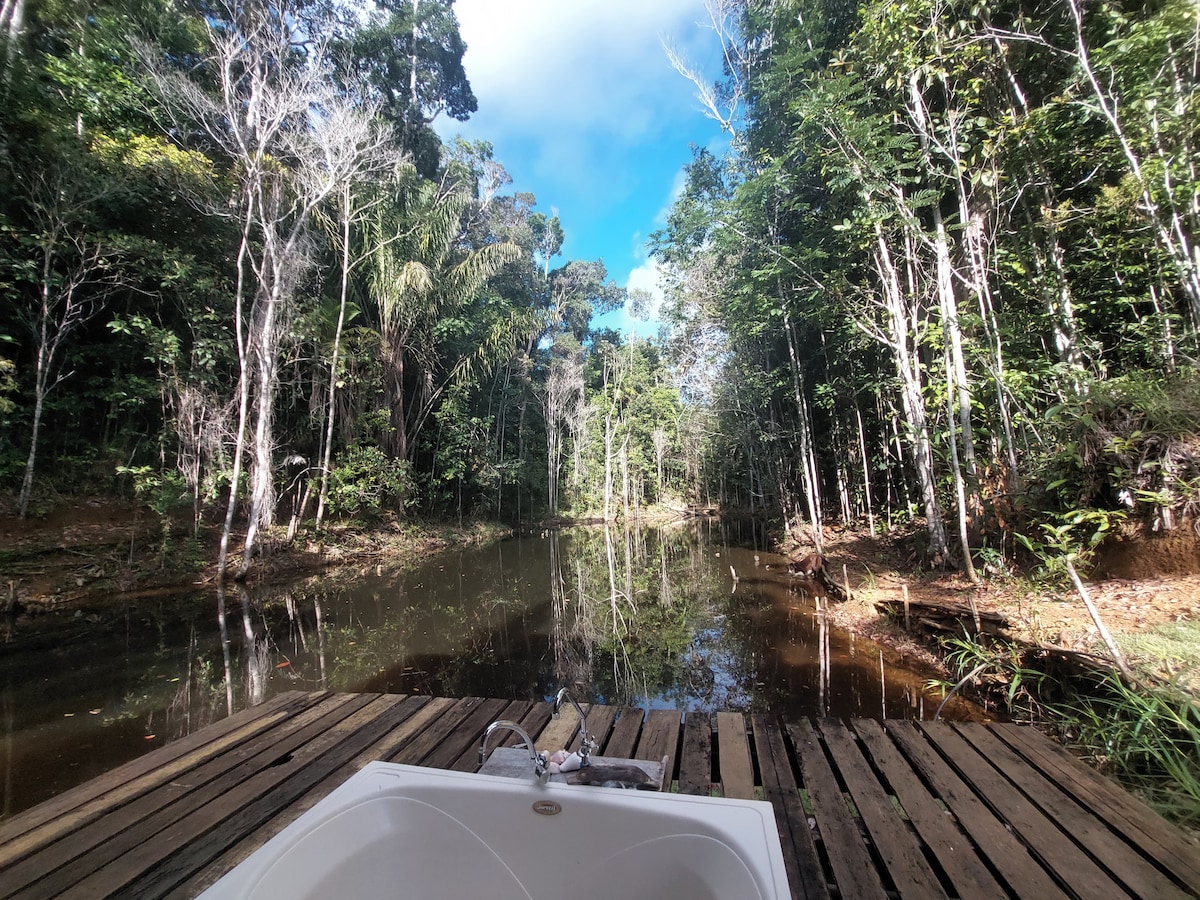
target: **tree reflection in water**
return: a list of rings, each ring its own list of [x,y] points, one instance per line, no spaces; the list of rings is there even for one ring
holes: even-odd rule
[[[922,689],[930,673],[891,663],[876,646],[827,626],[817,604],[786,572],[785,560],[717,522],[695,521],[668,528],[576,527],[440,554],[400,573],[374,563],[353,576],[322,576],[282,587],[190,596],[133,599],[11,637],[5,647],[2,707],[4,812],[12,812],[248,705],[285,690],[375,691],[546,700],[565,685],[578,700],[633,707],[770,712],[792,717],[805,715],[917,717],[937,707]],[[942,715],[969,717],[974,709],[959,702]]]

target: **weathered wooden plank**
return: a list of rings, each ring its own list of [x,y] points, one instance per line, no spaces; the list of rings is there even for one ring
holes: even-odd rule
[[[243,743],[193,769],[178,773],[174,779],[111,809],[103,818],[97,818],[3,871],[3,885],[11,893],[47,878],[49,887],[39,883],[33,891],[38,894],[53,894],[53,883],[71,884],[187,813],[190,806],[222,792],[227,784],[267,766],[279,757],[302,745],[321,724],[346,716],[365,705],[371,697],[352,695],[325,695],[311,708],[283,721],[255,741]]]
[[[349,695],[338,709],[261,752],[190,793],[183,800],[140,821],[116,835],[87,855],[51,873],[43,883],[36,886],[35,896],[48,889],[56,896],[89,898],[115,891],[127,896],[124,886],[167,856],[180,852],[220,821],[306,765],[310,759],[372,717],[371,703],[378,699],[378,695]]]
[[[675,710],[650,710],[648,714],[636,749],[630,758],[655,761],[662,761],[665,757],[664,790],[669,790],[673,777],[681,730],[681,713]]]
[[[618,710],[614,707],[597,704],[594,704],[587,708],[587,728],[596,745],[593,749],[593,755],[599,755],[599,748],[604,746],[613,727]],[[581,741],[581,734],[577,733],[566,748],[573,751],[578,749]]]
[[[944,722],[926,722],[917,725],[963,777],[970,782],[979,795],[1027,845],[1036,858],[1078,897],[1118,897],[1123,893],[1119,885],[1086,853],[1079,848],[1006,779]]]
[[[794,742],[804,785],[809,797],[835,882],[842,897],[883,899],[887,894],[856,822],[852,816],[816,733],[808,720],[787,725]],[[759,750],[760,769],[763,764],[764,756],[760,745]],[[760,741],[757,727],[755,732],[756,744]],[[766,772],[764,768],[763,780],[766,787]]]
[[[418,765],[441,744],[444,738],[460,726],[484,701],[480,698],[469,697],[458,700],[448,709],[444,711],[417,735],[405,743],[403,747],[392,755],[391,761],[404,764]]]
[[[1124,837],[1138,846],[1145,855],[1159,863],[1195,894],[1200,897],[1200,844],[1186,835],[1116,784],[1074,756],[1067,750],[1034,728],[1004,723],[991,725],[989,729],[1029,762],[1062,787],[1099,817],[1121,831]]]
[[[262,772],[236,790],[192,814],[170,833],[172,849],[161,846],[140,846],[128,863],[139,873],[120,889],[123,899],[155,898],[191,877],[218,856],[243,840],[259,844],[258,830],[319,785],[325,794],[353,774],[350,762],[395,725],[402,716],[402,706],[394,695],[382,695],[362,710],[329,729],[284,764]],[[64,900],[94,896],[86,883],[74,886]],[[111,866],[112,873],[98,872],[97,878],[125,872],[125,860],[120,867]]]
[[[854,722],[857,739],[837,723],[825,724],[820,735],[807,723],[796,723],[785,733],[768,717],[752,718],[755,757],[751,757],[745,719],[738,713],[690,714],[682,728],[676,711],[641,712],[597,705],[588,710],[589,727],[601,742],[604,755],[673,761],[679,755],[679,790],[700,795],[711,789],[714,721],[720,783],[726,796],[754,797],[754,758],[763,773],[763,791],[774,808],[794,896],[827,896],[826,878],[797,789],[796,766],[801,770],[841,896],[871,896],[839,873],[836,859],[856,857],[880,890],[894,881],[898,897],[939,895],[918,877],[931,857],[961,897],[1000,897],[1006,887],[1020,897],[1065,897],[1046,864],[1080,897],[1113,895],[1112,871],[1135,896],[1199,896],[1200,856],[1186,837],[1041,735],[1015,726],[957,726]],[[21,816],[0,826],[0,861],[0,897],[14,890],[19,897],[194,897],[373,758],[470,770],[475,767],[479,735],[492,718],[511,718],[536,737],[549,725],[550,705],[538,702],[365,695],[294,694],[224,720],[43,804],[27,821]],[[835,778],[832,760],[893,879],[880,879],[859,827]],[[565,715],[577,744],[577,725],[572,711]],[[839,840],[833,822],[841,816],[845,827]],[[1072,851],[1093,867],[1077,866]],[[798,752],[790,757],[787,734]]]
[[[683,736],[683,747],[680,760],[679,775],[679,792],[684,794],[710,796],[712,788],[712,747],[710,719],[706,713],[689,712],[686,717]]]
[[[372,758],[383,761],[401,762],[404,750],[428,728],[432,726],[457,705],[458,701],[451,698],[430,698],[425,696],[415,697],[411,700],[421,699],[424,703],[418,711],[389,732],[371,748]]]
[[[807,819],[800,801],[790,761],[777,722],[762,715],[752,715],[750,726],[755,738],[755,748],[763,785],[764,801],[771,803],[791,894],[795,899],[819,895],[821,890],[828,890],[814,846],[812,856],[813,864],[805,873],[804,860],[807,850],[798,840],[801,818],[805,824],[803,829],[807,834]]]
[[[536,737],[537,749],[548,753],[552,753],[568,747],[576,736],[579,725],[579,718],[574,709],[568,704],[557,717],[553,717]],[[581,704],[586,712],[587,707]]]
[[[916,770],[920,771],[940,799],[953,814],[1006,884],[1017,896],[1058,900],[1067,896],[1029,851],[975,794],[968,785],[925,739],[912,722],[888,719],[883,726]]]
[[[515,720],[529,734],[535,739],[535,747],[537,743],[537,737],[551,720],[552,714],[552,705],[548,703],[539,701],[526,701],[528,710]],[[521,743],[520,737],[514,732],[509,731],[494,735],[494,746],[502,746],[513,747]],[[478,769],[480,763],[477,751],[474,756],[475,760],[475,769]]]
[[[451,765],[438,767],[446,768],[457,771],[470,772],[476,771],[480,765],[479,751],[483,732],[493,720],[489,720],[480,731],[475,740],[471,741],[465,750],[461,752]],[[495,720],[504,720],[513,721],[525,729],[521,721],[529,712],[533,704],[529,701],[511,701],[496,715]],[[495,735],[496,741],[492,746],[500,746],[499,735]],[[511,737],[516,738],[515,732],[507,732]],[[431,761],[426,765],[434,765]]]
[[[956,889],[960,897],[984,900],[999,900],[1008,896],[975,851],[969,838],[956,824],[953,816],[938,805],[911,767],[885,733],[880,723],[874,720],[855,720],[852,724],[875,765],[883,774],[905,813]]]
[[[953,729],[1014,784],[1052,821],[1075,842],[1087,850],[1097,862],[1137,897],[1185,900],[1188,895],[1133,848],[1087,811],[979,723],[963,723]]]
[[[716,714],[717,730],[719,777],[723,796],[741,799],[754,799],[754,778],[745,720],[741,713],[719,712]]]
[[[452,767],[454,763],[461,755],[469,750],[477,750],[483,734],[489,724],[501,717],[500,714],[508,704],[504,699],[483,700],[454,730],[443,736],[438,745],[419,763],[427,767],[447,769]]]
[[[934,898],[944,900],[947,896],[928,864],[917,841],[898,814],[889,797],[861,753],[853,736],[840,721],[826,719],[820,726],[825,743],[893,883],[902,898]]]
[[[529,711],[518,722],[530,735],[536,738],[552,719],[552,704],[545,702],[534,701]],[[515,746],[520,743],[518,736],[511,733],[504,742],[504,746]]]
[[[617,719],[610,737],[602,749],[603,755],[615,758],[633,758],[634,750],[643,725],[644,714],[642,710],[625,707],[619,710]]]
[[[243,710],[54,797],[0,825],[0,871],[17,858],[97,818],[108,810],[168,781],[176,775],[268,729],[297,711],[310,706],[328,695],[289,692],[261,705]]]

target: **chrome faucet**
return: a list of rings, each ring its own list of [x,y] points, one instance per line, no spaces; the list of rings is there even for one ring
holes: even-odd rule
[[[581,768],[590,765],[590,752],[596,748],[596,743],[587,730],[585,714],[579,704],[569,694],[567,688],[562,688],[556,695],[553,717],[558,718],[564,699],[569,700],[578,715],[580,722],[580,746],[578,751]]]
[[[485,731],[482,739],[479,753],[481,766],[486,761],[488,744],[493,733],[500,730],[506,730],[514,732],[522,739],[529,753],[534,774],[540,784],[546,784],[550,776],[547,755],[536,750],[532,739],[526,731],[516,723],[508,720],[497,720],[489,725]]]

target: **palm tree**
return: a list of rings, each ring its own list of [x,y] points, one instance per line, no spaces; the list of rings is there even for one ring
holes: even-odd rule
[[[472,193],[452,179],[437,183],[414,177],[402,181],[395,203],[380,208],[370,240],[370,289],[378,310],[385,398],[392,428],[387,447],[394,459],[408,459],[416,435],[445,384],[469,361],[463,359],[448,376],[440,370],[440,353],[435,326],[470,303],[487,280],[522,255],[521,248],[510,242],[491,243],[471,250],[463,239],[463,216],[475,201]]]

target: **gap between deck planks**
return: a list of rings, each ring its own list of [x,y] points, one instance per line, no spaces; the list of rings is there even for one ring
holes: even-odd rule
[[[1006,725],[856,721],[783,722],[767,715],[688,713],[592,705],[586,715],[600,755],[667,761],[675,789],[682,793],[764,799],[772,804],[793,897],[1173,897],[1200,896],[1200,847],[1155,814],[1034,730]],[[465,771],[478,769],[478,742],[486,725],[498,718],[516,720],[544,750],[578,746],[578,718],[571,710],[554,720],[549,703],[517,700],[296,692],[225,719],[0,824],[0,897],[193,897],[366,764],[375,759]]]

